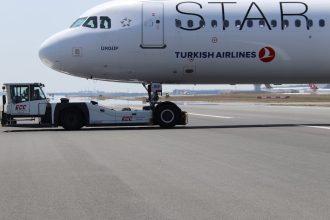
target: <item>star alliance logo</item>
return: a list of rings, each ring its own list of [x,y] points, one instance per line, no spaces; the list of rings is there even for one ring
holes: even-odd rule
[[[131,23],[132,20],[126,17],[127,18],[125,18],[121,21],[122,27],[128,27],[132,24]]]

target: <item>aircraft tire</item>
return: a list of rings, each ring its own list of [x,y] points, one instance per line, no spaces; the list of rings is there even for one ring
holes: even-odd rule
[[[178,106],[173,103],[169,102],[166,102],[158,104],[155,110],[154,115],[156,123],[162,128],[169,129],[175,127],[180,119],[181,114],[181,110]]]

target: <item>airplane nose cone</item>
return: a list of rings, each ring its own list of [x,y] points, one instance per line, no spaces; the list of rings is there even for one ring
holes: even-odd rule
[[[85,69],[81,68],[81,65],[76,65],[81,62],[82,54],[82,49],[80,45],[82,44],[81,35],[80,33],[70,29],[67,29],[54,35],[45,41],[41,46],[39,50],[39,57],[43,64],[56,71],[67,74],[72,75],[78,74]]]
[[[39,56],[42,62],[47,66],[57,71],[62,72],[63,72],[63,62],[64,62],[68,59],[70,54],[69,51],[70,46],[72,42],[72,40],[70,36],[70,30],[65,30],[63,31],[58,33],[54,35],[45,41],[41,46],[39,50]]]
[[[44,42],[40,48],[39,51],[39,57],[42,62],[47,65],[50,57],[51,56],[51,52],[49,46]]]
[[[49,67],[56,70],[60,63],[60,60],[58,54],[58,43],[50,38],[51,39],[46,40],[41,46],[39,50],[39,57],[44,64]]]

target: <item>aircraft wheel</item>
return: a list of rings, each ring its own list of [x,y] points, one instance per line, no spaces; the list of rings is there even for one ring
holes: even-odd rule
[[[176,126],[180,118],[181,113],[181,109],[178,106],[173,103],[169,102],[166,102],[158,104],[155,110],[155,115],[154,115],[156,123],[162,128],[166,128],[167,129],[172,128]]]
[[[84,126],[83,119],[83,115],[79,110],[73,109],[70,109],[66,110],[62,113],[61,118],[62,125],[65,130],[79,130]]]

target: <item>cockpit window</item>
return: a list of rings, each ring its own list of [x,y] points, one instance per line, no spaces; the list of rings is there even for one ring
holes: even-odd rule
[[[109,17],[105,16],[101,16],[100,19],[100,28],[103,29],[110,29],[111,27],[111,19]]]
[[[83,25],[84,27],[93,28],[97,28],[98,26],[98,20],[96,16],[92,16],[94,17],[89,17],[85,22]]]
[[[75,21],[71,26],[70,28],[74,28],[79,27],[86,21],[87,17],[83,17],[85,18],[80,18]]]

